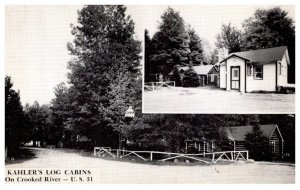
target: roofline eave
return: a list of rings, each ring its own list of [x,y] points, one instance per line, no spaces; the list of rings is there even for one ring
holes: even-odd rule
[[[239,56],[235,54],[231,54],[231,55],[219,62],[220,64],[232,57],[234,56],[247,61],[252,61],[254,60],[250,60],[246,58]]]

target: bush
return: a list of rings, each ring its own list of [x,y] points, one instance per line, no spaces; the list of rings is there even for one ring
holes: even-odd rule
[[[194,70],[193,68],[189,68],[186,72],[185,70],[184,76],[182,80],[182,86],[185,87],[199,87],[200,85],[200,83],[199,78],[197,74]]]
[[[279,93],[286,94],[295,93],[295,88],[291,87],[287,87],[279,86],[277,88],[277,92]]]

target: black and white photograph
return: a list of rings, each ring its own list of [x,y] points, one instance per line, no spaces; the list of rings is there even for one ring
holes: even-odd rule
[[[153,6],[147,15],[155,15],[152,19],[148,19],[145,31],[145,53],[143,107],[143,113],[243,113],[247,114],[266,113],[295,113],[295,13],[294,6],[287,6],[223,5],[217,6],[209,5],[187,6]]]
[[[4,184],[212,184],[296,184],[296,160],[295,59],[295,5],[171,5],[106,5],[102,4],[72,5],[19,5],[5,5],[5,70],[4,74],[5,94],[4,142],[3,151],[5,155]]]

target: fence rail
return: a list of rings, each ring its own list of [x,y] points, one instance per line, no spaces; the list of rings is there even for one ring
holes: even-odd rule
[[[131,156],[133,156],[140,159],[144,161],[161,161],[161,162],[179,159],[191,160],[200,162],[205,163],[216,163],[219,161],[226,161],[235,162],[239,160],[241,160],[248,161],[249,157],[248,151],[247,150],[241,151],[227,151],[213,152],[193,154],[176,153],[156,151],[136,151],[117,149],[112,149],[109,147],[95,147],[94,150],[94,155],[97,156],[109,156],[115,158],[123,158]],[[158,155],[159,159],[154,159],[154,155]]]
[[[145,90],[149,90],[153,91],[159,89],[163,87],[175,87],[175,81],[166,81],[164,82],[148,82],[144,83],[144,88]]]

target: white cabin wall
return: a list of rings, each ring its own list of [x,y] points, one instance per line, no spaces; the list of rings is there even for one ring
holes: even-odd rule
[[[225,90],[226,86],[226,63],[222,62],[224,63],[220,64],[220,88],[224,88]]]
[[[250,76],[247,76],[247,80],[246,82],[247,88],[247,92],[258,91],[276,91],[275,83],[276,78],[275,77],[276,70],[275,63],[271,64],[267,64],[263,65],[263,79],[261,80],[255,80],[253,74],[254,76],[254,69]]]
[[[283,58],[281,62],[281,74],[280,76],[278,72],[278,86],[287,86],[288,84],[288,68],[287,59],[287,55],[286,53],[283,57]],[[279,63],[277,66],[279,67]]]

